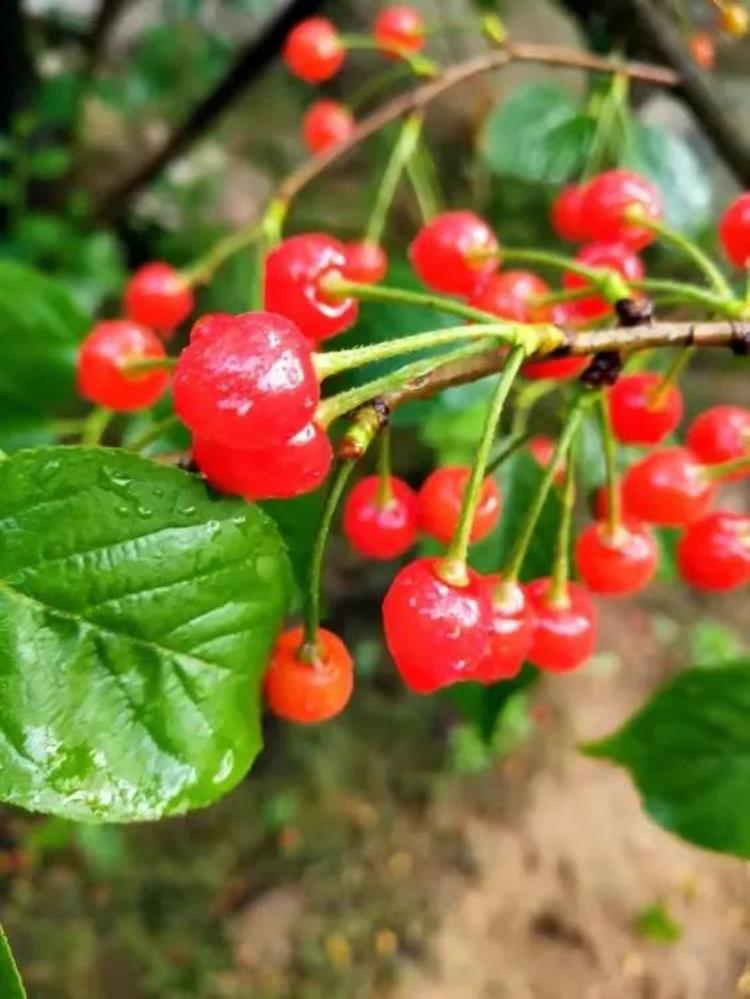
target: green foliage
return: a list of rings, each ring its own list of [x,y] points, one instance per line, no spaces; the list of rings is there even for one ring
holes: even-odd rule
[[[26,993],[5,932],[0,925],[0,995],[5,999],[26,999]]]
[[[270,519],[251,503],[211,497],[199,479],[120,450],[64,447],[22,451],[0,463],[0,514],[6,539],[0,554],[0,660],[4,664],[0,706],[0,798],[18,806],[81,820],[119,822],[153,819],[207,805],[231,789],[247,770],[261,746],[259,681],[289,599],[289,570],[285,549]]]
[[[644,908],[636,917],[635,924],[636,931],[644,938],[656,943],[669,944],[676,943],[680,938],[682,934],[681,928],[663,904],[659,903]]]
[[[743,651],[743,643],[742,638],[737,632],[720,621],[710,618],[705,618],[698,621],[690,630],[688,638],[690,661],[696,667],[713,668],[717,665],[740,657]]]

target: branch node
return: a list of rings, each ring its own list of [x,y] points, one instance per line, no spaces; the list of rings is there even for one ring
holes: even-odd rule
[[[737,356],[748,356],[750,353],[750,324],[735,322],[731,322],[731,338],[729,344],[730,350]]]
[[[387,426],[390,418],[390,408],[382,398],[376,398],[358,409],[352,416],[352,424],[347,430],[340,441],[337,450],[337,456],[343,460],[357,460],[363,456],[378,433]]]
[[[623,365],[622,357],[618,351],[604,350],[594,355],[589,364],[579,377],[579,381],[588,388],[600,388],[614,385],[618,378]]]
[[[618,299],[614,304],[614,308],[621,325],[625,327],[631,327],[652,324],[654,315],[654,307],[652,302],[645,298],[637,299],[629,298]]]

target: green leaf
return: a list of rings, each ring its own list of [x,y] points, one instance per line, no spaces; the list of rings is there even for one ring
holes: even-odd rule
[[[42,180],[51,180],[60,177],[69,169],[71,161],[68,153],[63,147],[51,147],[34,152],[29,158],[28,165],[29,172],[32,177]]]
[[[0,925],[0,995],[5,999],[26,999],[26,993],[6,935],[4,929]]]
[[[18,452],[0,463],[0,520],[4,539],[0,552],[0,798],[14,805],[78,820],[119,822],[154,819],[207,805],[230,790],[246,772],[261,747],[259,682],[289,599],[289,566],[284,546],[271,520],[257,506],[210,495],[200,479],[118,449],[52,447]]]
[[[750,857],[750,725],[750,661],[746,659],[709,669],[686,671],[669,682],[614,735],[582,747],[588,755],[608,759],[628,769],[642,796],[645,810],[659,825],[696,845],[745,858]]]

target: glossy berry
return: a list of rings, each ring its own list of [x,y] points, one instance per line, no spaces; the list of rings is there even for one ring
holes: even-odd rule
[[[354,119],[350,111],[341,103],[330,100],[318,100],[309,107],[303,119],[303,135],[306,146],[314,154],[336,145],[348,138],[354,130]]]
[[[576,256],[577,261],[590,267],[612,270],[629,282],[643,280],[644,270],[641,259],[622,243],[592,243],[584,247]],[[602,317],[612,311],[612,305],[599,295],[578,299],[575,303],[576,314],[583,319],[592,319]],[[566,272],[563,277],[563,285],[568,291],[586,287],[588,283],[585,277],[571,272]]]
[[[425,29],[421,14],[413,7],[405,5],[396,5],[382,10],[376,19],[374,26],[374,36],[384,54],[397,56],[402,53],[414,53],[420,51],[424,45]]]
[[[194,306],[193,293],[182,275],[167,263],[153,262],[142,266],[134,273],[126,285],[124,306],[128,317],[141,324],[166,333],[170,333],[191,314]]]
[[[555,199],[552,208],[551,217],[552,225],[555,231],[562,239],[573,242],[581,242],[587,239],[588,235],[582,210],[583,199],[586,189],[584,184],[572,184],[563,187]]]
[[[377,243],[366,239],[345,244],[346,262],[344,272],[345,277],[352,281],[368,284],[379,283],[385,276],[388,269],[388,259],[384,249]]]
[[[750,16],[743,4],[735,2],[729,2],[722,7],[719,14],[719,22],[721,29],[733,38],[742,38],[748,33],[748,29],[750,25]]]
[[[242,496],[249,501],[264,499],[286,499],[312,491],[320,486],[329,472],[333,459],[332,447],[327,434],[314,423],[309,423],[293,436],[270,447],[239,449],[217,441],[197,436],[193,439],[192,453],[196,464],[209,483],[219,491]]]
[[[210,337],[225,330],[234,317],[230,314],[226,313],[207,313],[200,317],[193,325],[189,333],[189,339],[191,343],[196,341],[204,337]]]
[[[424,482],[418,494],[419,525],[424,532],[444,544],[448,544],[452,538],[458,525],[464,493],[470,474],[469,468],[462,466],[446,466],[435,469]],[[488,476],[482,483],[479,502],[475,515],[470,536],[471,542],[477,542],[489,535],[499,520],[501,508],[501,496],[495,480]]]
[[[606,522],[597,522],[588,526],[576,541],[575,556],[579,574],[590,592],[608,596],[628,596],[640,591],[653,579],[658,563],[658,550],[652,535],[647,528],[635,522],[622,523],[612,535]]]
[[[670,447],[650,453],[630,467],[625,474],[622,483],[623,502],[629,514],[644,521],[665,526],[683,526],[703,515],[710,505],[715,491],[715,486],[704,473],[703,467],[689,450],[683,447]]]
[[[726,511],[716,511],[688,525],[680,540],[677,552],[677,557],[680,573],[685,581],[700,589],[712,591],[727,590],[750,582],[750,517]]]
[[[709,71],[714,68],[716,55],[714,41],[709,33],[702,31],[696,31],[691,36],[688,43],[688,47],[695,62],[705,70]]]
[[[333,237],[320,233],[311,233],[291,237],[283,241],[268,254],[265,264],[264,288],[265,308],[287,317],[314,343],[336,335],[351,326],[357,320],[358,304],[353,298],[337,298],[327,295],[321,283],[331,274],[344,274],[347,261],[345,246]]]
[[[544,280],[533,272],[521,270],[511,270],[493,275],[479,285],[470,298],[470,304],[474,307],[511,321],[522,323],[547,322],[550,316],[549,309],[541,304],[536,303],[535,299],[547,295],[551,290]]]
[[[703,463],[708,465],[721,463],[750,455],[750,410],[738,406],[724,405],[710,408],[699,415],[689,427],[686,440],[687,445]],[[729,478],[738,479],[750,474],[750,470],[736,472]]]
[[[750,192],[745,192],[737,197],[725,210],[719,221],[719,235],[725,254],[732,264],[740,268],[746,268],[750,262]]]
[[[517,583],[502,583],[500,575],[493,575],[486,578],[486,584],[489,589],[492,613],[489,651],[472,672],[470,679],[487,685],[515,676],[519,671],[530,650],[532,637],[532,619],[524,589]]]
[[[529,660],[541,669],[551,672],[566,672],[584,664],[594,651],[597,628],[597,614],[588,591],[578,583],[568,582],[566,596],[557,602],[550,599],[551,579],[542,577],[527,584],[526,592],[532,618],[532,641],[528,656]]]
[[[418,530],[417,497],[413,490],[401,479],[389,476],[386,496],[382,496],[380,475],[373,475],[361,479],[352,490],[347,498],[343,512],[343,531],[353,548],[366,557],[378,559],[391,559],[403,554],[414,544]]]
[[[317,654],[313,662],[305,661],[301,654],[304,639],[303,628],[297,627],[284,632],[277,640],[264,681],[264,688],[267,704],[273,714],[288,721],[301,724],[313,724],[329,720],[340,713],[349,701],[353,688],[353,662],[347,648],[338,636],[322,627],[317,630]]]
[[[133,411],[151,406],[161,397],[169,383],[169,373],[163,369],[128,375],[123,369],[129,361],[164,358],[166,354],[162,343],[152,331],[130,320],[113,320],[98,323],[82,342],[79,349],[77,373],[78,391],[82,397],[95,404],[119,411]]]
[[[466,679],[489,652],[492,611],[486,582],[475,572],[468,570],[468,585],[461,587],[450,585],[439,577],[440,560],[435,558],[420,558],[408,564],[398,573],[386,594],[383,604],[383,622],[388,649],[404,682],[412,689],[420,693],[429,693],[460,680]]]
[[[335,26],[327,19],[320,17],[313,17],[300,22],[288,35],[283,51],[284,60],[292,73],[306,82],[315,84],[330,79],[339,71],[345,56],[345,51]]]
[[[614,434],[621,443],[646,446],[659,443],[675,430],[682,418],[683,406],[681,393],[677,387],[672,385],[662,392],[662,377],[655,372],[639,372],[621,376],[608,393],[609,410]]]
[[[490,227],[477,215],[469,211],[450,211],[437,216],[422,227],[410,246],[410,258],[418,277],[429,287],[440,292],[469,296],[481,281],[485,280],[497,269],[499,245]]]
[[[179,418],[199,437],[218,441],[240,450],[255,447],[267,448],[296,434],[310,421],[320,398],[320,386],[314,369],[309,343],[294,324],[282,316],[269,313],[254,312],[229,317],[211,334],[194,338],[179,357],[174,378],[174,407]]]
[[[549,437],[545,435],[534,435],[527,443],[527,447],[529,452],[536,462],[544,469],[548,467],[552,459],[555,448],[555,442]],[[566,467],[563,461],[556,470],[554,477],[554,482],[559,485],[564,481]]]
[[[654,186],[642,176],[623,169],[614,169],[597,175],[587,183],[581,204],[581,214],[588,237],[598,242],[622,242],[632,250],[640,249],[653,242],[655,235],[650,229],[629,220],[627,216],[629,211],[636,209],[649,219],[657,221],[662,217],[662,207],[660,195]]]
[[[531,380],[552,380],[561,381],[568,380],[578,377],[589,364],[589,358],[584,356],[573,356],[562,358],[536,361],[525,364],[522,369],[524,376]]]

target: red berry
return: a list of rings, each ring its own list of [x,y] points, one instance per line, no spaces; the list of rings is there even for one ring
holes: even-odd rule
[[[535,304],[534,299],[548,294],[550,289],[546,282],[540,277],[532,272],[520,270],[512,270],[493,275],[479,285],[469,299],[471,305],[504,319],[522,323],[548,322],[549,318],[549,310],[546,306]]]
[[[584,356],[574,356],[556,359],[535,361],[525,364],[522,369],[524,376],[531,380],[555,380],[560,381],[567,380],[577,377],[585,370],[589,363],[589,358]]]
[[[417,534],[417,497],[413,490],[401,479],[390,476],[388,482],[388,496],[381,500],[381,476],[373,475],[360,480],[349,494],[343,510],[343,531],[353,548],[364,556],[379,559],[391,559],[403,554],[413,545]]]
[[[128,374],[123,369],[129,361],[165,358],[166,354],[162,343],[152,331],[129,320],[113,320],[98,323],[82,342],[79,349],[77,376],[78,392],[87,400],[114,410],[131,411],[149,407],[161,397],[169,384],[169,373],[164,370],[154,370],[137,374]]]
[[[353,298],[336,299],[325,293],[321,283],[328,275],[345,273],[347,261],[345,246],[333,237],[320,233],[311,233],[291,237],[283,241],[268,254],[265,264],[264,295],[266,308],[293,321],[310,340],[317,342],[336,335],[351,326],[357,320],[358,304]]]
[[[551,461],[555,450],[555,442],[547,436],[543,435],[537,435],[529,439],[527,446],[529,452],[534,459],[543,469],[547,468]],[[565,477],[566,466],[563,461],[556,470],[554,480],[556,484],[561,485]]]
[[[597,627],[597,615],[588,591],[582,586],[574,582],[567,583],[567,595],[559,601],[550,601],[551,579],[541,578],[533,581],[527,585],[526,590],[532,616],[532,641],[528,656],[529,660],[541,669],[553,672],[566,672],[583,664],[591,655],[595,647]]]
[[[174,376],[174,404],[177,415],[199,437],[215,440],[240,450],[252,447],[268,448],[296,434],[311,420],[320,397],[320,387],[314,368],[309,344],[294,324],[282,316],[259,312],[214,318],[215,331],[192,340],[179,358]]]
[[[696,31],[691,36],[688,43],[690,51],[696,63],[704,69],[710,71],[715,66],[715,44],[711,35],[704,31]]]
[[[199,469],[211,485],[219,491],[240,495],[249,501],[263,499],[285,499],[309,492],[319,487],[329,472],[334,457],[328,435],[314,423],[309,423],[293,436],[270,447],[254,449],[235,448],[218,441],[197,436],[193,440],[193,457]]]
[[[580,211],[587,234],[593,240],[604,242],[622,242],[632,250],[639,250],[654,241],[655,235],[650,229],[628,220],[628,212],[637,208],[646,218],[656,221],[662,217],[662,207],[660,195],[654,186],[642,176],[626,170],[614,169],[595,176],[586,186],[582,199]]]
[[[415,8],[405,5],[397,5],[385,9],[378,15],[374,27],[374,37],[385,54],[396,56],[402,53],[416,53],[423,47],[425,32],[423,20],[420,14]]]
[[[142,266],[134,273],[126,285],[124,305],[128,317],[139,323],[166,333],[170,333],[191,314],[194,306],[194,300],[192,292],[184,277],[169,264],[161,262],[153,262]]]
[[[725,210],[719,221],[719,235],[725,253],[730,262],[740,268],[746,268],[750,262],[750,192],[745,192],[737,197]]]
[[[423,283],[437,291],[460,295],[470,295],[480,282],[490,276],[497,268],[499,261],[499,244],[488,224],[471,211],[450,211],[437,216],[421,228],[410,247],[410,258],[415,270]]]
[[[629,514],[645,521],[665,526],[683,526],[703,515],[710,505],[715,491],[715,485],[705,476],[703,468],[688,449],[681,447],[670,447],[650,453],[630,467],[623,478],[622,487],[623,502]]]
[[[556,232],[562,239],[574,242],[580,242],[585,241],[588,235],[585,224],[585,219],[582,214],[582,205],[586,187],[582,184],[572,184],[563,188],[557,196],[553,204],[551,216],[552,225]]]
[[[654,576],[658,561],[658,551],[654,540],[648,529],[634,522],[622,523],[612,536],[606,522],[597,522],[588,526],[578,538],[575,551],[577,565],[579,573],[589,590],[595,593],[610,596],[623,596],[635,594],[644,588]]]
[[[716,511],[689,524],[680,540],[677,553],[680,572],[685,581],[701,590],[726,590],[750,582],[750,517],[726,511]]]
[[[609,408],[614,434],[621,443],[637,445],[651,445],[659,443],[676,429],[682,417],[683,409],[682,397],[678,388],[672,384],[662,393],[662,377],[655,372],[639,372],[620,377],[608,394]]]
[[[277,640],[264,681],[265,694],[269,709],[277,716],[291,722],[303,724],[312,724],[328,720],[340,713],[349,701],[353,688],[353,662],[350,654],[339,636],[321,627],[317,633],[317,654],[312,662],[305,661],[301,654],[304,637],[302,627],[296,627],[283,633]]]
[[[408,564],[397,574],[386,595],[383,604],[383,617],[386,642],[399,672],[407,686],[420,693],[428,693],[468,677],[489,652],[492,614],[486,582],[472,570],[468,570],[468,585],[462,587],[450,585],[442,580],[438,573],[441,560],[434,558],[420,558]]]
[[[624,243],[592,243],[584,247],[577,255],[575,259],[582,264],[592,267],[611,270],[620,275],[628,282],[643,280],[644,268],[641,260]],[[611,304],[599,295],[578,299],[574,304],[576,313],[580,319],[593,319],[606,315],[613,310]],[[585,277],[567,271],[563,278],[563,285],[568,290],[573,290],[587,286],[588,282]]]
[[[205,336],[208,337],[224,331],[234,318],[230,313],[206,313],[198,319],[193,325],[189,333],[189,339],[191,343],[196,341]]]
[[[444,544],[448,544],[454,535],[460,516],[464,492],[470,473],[470,468],[461,466],[447,466],[435,469],[425,481],[418,494],[419,523],[422,530]],[[470,536],[471,543],[480,541],[491,533],[499,519],[501,507],[501,496],[495,480],[489,476],[481,484],[479,504],[476,511]]]
[[[341,103],[330,100],[320,100],[313,103],[306,112],[303,121],[303,132],[304,140],[309,150],[314,153],[318,153],[347,139],[354,130],[354,120],[350,111]]]
[[[292,73],[308,83],[318,83],[329,79],[337,73],[343,63],[345,51],[335,26],[327,19],[320,17],[313,17],[300,22],[288,35],[283,52],[284,59]]]
[[[370,240],[365,239],[345,244],[346,263],[344,273],[346,278],[352,281],[369,284],[379,283],[385,276],[388,269],[388,258],[383,248],[378,244]]]
[[[476,667],[469,678],[485,684],[490,684],[515,676],[519,671],[530,650],[532,635],[532,619],[524,589],[516,583],[503,583],[499,574],[485,578],[490,594],[492,615],[489,652]]]
[[[750,455],[750,410],[737,406],[725,405],[711,408],[699,415],[690,426],[687,433],[687,445],[704,464],[717,464]],[[731,479],[738,479],[750,474],[747,470],[733,473]]]

